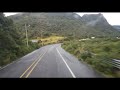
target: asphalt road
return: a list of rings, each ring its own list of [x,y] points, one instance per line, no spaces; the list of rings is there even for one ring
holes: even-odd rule
[[[41,48],[34,51],[21,58],[15,62],[12,63],[1,69],[0,70],[0,78],[97,78],[104,77],[102,76],[87,65],[81,62],[76,58],[72,55],[67,52],[63,49],[62,49],[60,44],[52,44],[54,45],[49,45],[42,47]]]

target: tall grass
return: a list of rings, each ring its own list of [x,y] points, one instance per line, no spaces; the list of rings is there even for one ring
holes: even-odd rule
[[[98,38],[94,39],[81,41],[79,40],[69,40],[64,42],[62,46],[64,49],[72,54],[73,54],[77,57],[78,57],[79,60],[83,60],[85,62],[89,64],[94,68],[104,74],[108,76],[118,77],[120,77],[120,76],[117,76],[115,72],[113,71],[117,69],[115,68],[108,63],[105,62],[105,60],[120,59],[120,41],[119,39],[101,38]]]

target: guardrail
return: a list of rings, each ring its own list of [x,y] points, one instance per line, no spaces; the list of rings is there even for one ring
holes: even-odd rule
[[[120,60],[114,59],[112,60],[105,60],[105,62],[106,62],[119,69],[120,69]]]
[[[112,62],[114,66],[115,67],[120,69],[120,60],[114,59],[113,58]]]

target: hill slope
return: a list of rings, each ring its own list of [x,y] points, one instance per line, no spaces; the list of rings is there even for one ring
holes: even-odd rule
[[[110,25],[102,14],[87,14],[89,15],[86,14],[82,16],[83,22],[84,20],[87,26],[90,26],[96,29],[96,30],[100,30],[98,31],[103,32],[103,36],[107,36],[106,35],[110,36],[114,36],[118,35],[119,37],[119,33],[118,30],[117,32],[115,28]]]
[[[81,38],[94,36],[98,37],[107,36],[120,36],[120,32],[116,31],[111,25],[109,25],[105,18],[101,15],[85,15],[82,17],[78,15],[75,13],[25,13],[18,15],[13,15],[8,17],[14,20],[12,21],[15,21],[16,26],[21,34],[23,38],[25,36],[25,32],[24,27],[25,23],[32,25],[28,28],[29,30],[29,37],[33,38],[38,37],[40,37],[41,33],[41,30],[43,35],[50,34],[55,33],[53,34],[69,36],[81,37]],[[98,22],[94,25],[90,24],[92,22],[96,23],[95,22],[97,21]]]
[[[120,25],[113,25],[113,27],[119,31],[120,31]]]
[[[13,22],[12,20],[5,17],[4,18],[4,14],[2,13],[0,13],[0,66],[4,65],[9,63],[15,59],[19,56],[21,55],[21,51],[23,54],[21,46],[22,45],[24,44],[22,43],[18,33],[16,29],[14,27]]]

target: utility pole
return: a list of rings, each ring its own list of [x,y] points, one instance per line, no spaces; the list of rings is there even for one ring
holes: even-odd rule
[[[26,44],[28,48],[28,39],[27,28],[26,24],[25,24],[26,36]]]
[[[42,45],[43,47],[42,35],[42,29],[41,31],[41,39]]]

